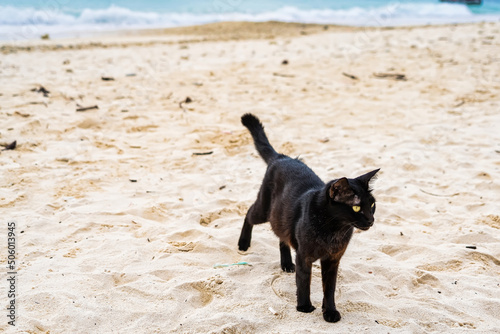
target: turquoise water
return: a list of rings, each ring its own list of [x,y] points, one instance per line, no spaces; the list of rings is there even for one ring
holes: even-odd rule
[[[200,14],[223,12],[230,12],[259,13],[269,11],[273,11],[285,7],[293,7],[304,10],[321,9],[343,10],[355,7],[364,8],[379,8],[391,5],[402,4],[439,4],[439,1],[420,0],[404,1],[362,0],[357,1],[335,0],[288,1],[278,0],[271,1],[267,0],[256,0],[252,1],[238,0],[214,0],[204,1],[200,0],[178,1],[168,1],[146,0],[141,1],[121,0],[115,0],[111,1],[105,0],[78,0],[74,1],[64,0],[8,0],[2,2],[3,6],[11,6],[21,8],[51,9],[59,7],[64,11],[78,13],[86,9],[105,9],[111,6],[126,8],[139,12],[157,12],[161,13],[174,12],[184,12]],[[481,6],[468,6],[473,13],[480,14],[500,14],[500,0],[485,0]]]
[[[399,1],[365,0],[354,1],[340,0],[315,0],[307,1],[287,0],[207,0],[166,1],[148,0],[137,1],[125,0],[15,0],[0,1],[0,39],[22,39],[37,38],[46,32],[52,36],[77,35],[81,33],[130,28],[153,28],[200,24],[221,21],[262,21],[275,20],[288,22],[325,23],[361,26],[390,26],[453,23],[500,20],[500,0],[484,0],[482,6],[469,6],[457,4],[443,3],[437,0],[403,0]]]

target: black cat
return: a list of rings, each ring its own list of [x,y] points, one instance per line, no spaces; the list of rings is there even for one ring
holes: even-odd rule
[[[379,169],[353,179],[341,178],[330,181],[326,184],[308,167],[301,161],[276,152],[269,142],[259,119],[251,114],[244,114],[241,119],[242,123],[251,133],[257,150],[268,165],[267,170],[255,203],[250,207],[245,218],[238,244],[240,250],[245,251],[250,247],[253,225],[270,222],[273,230],[280,240],[281,268],[287,272],[296,272],[297,298],[297,311],[309,313],[315,309],[310,300],[311,267],[313,262],[320,259],[324,295],[322,307],[324,319],[329,322],[338,322],[341,317],[336,308],[334,298],[339,262],[347,247],[355,227],[362,230],[368,230],[374,223],[375,199],[372,195],[369,183]],[[290,245],[296,250],[296,266],[292,261]]]

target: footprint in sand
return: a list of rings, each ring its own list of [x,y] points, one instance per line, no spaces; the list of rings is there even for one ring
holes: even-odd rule
[[[205,233],[195,229],[188,229],[183,231],[178,232],[165,236],[165,239],[168,240],[165,248],[160,251],[162,253],[167,253],[159,258],[162,258],[172,253],[186,252],[190,252],[194,251],[199,247],[203,248],[203,243],[198,240],[205,240],[210,239],[210,236]]]
[[[230,205],[234,207],[229,207],[214,211],[206,213],[201,215],[200,220],[200,225],[205,226],[209,226],[213,222],[223,217],[227,217],[235,214],[239,216],[244,216],[249,208],[243,204],[234,204],[234,203]]]
[[[160,251],[160,253],[164,253],[166,255],[161,255],[159,258],[169,257],[168,256],[173,253],[192,252],[198,244],[198,243],[194,242],[178,241],[169,241],[166,247]]]
[[[408,325],[408,323],[407,322],[403,320],[399,320],[395,321],[396,320],[382,319],[378,319],[377,322],[379,324],[387,327],[396,328],[400,328]]]
[[[141,276],[134,274],[118,273],[114,273],[110,276],[113,281],[113,285],[117,287],[126,284],[133,282],[139,279],[140,277]]]
[[[433,275],[429,273],[422,272],[418,272],[418,277],[412,281],[415,288],[416,287],[423,285],[428,285],[435,288],[441,285],[441,284],[438,278]]]
[[[63,255],[63,257],[74,258],[76,258],[77,253],[78,253],[82,250],[79,248],[74,248],[72,249],[67,253]]]
[[[189,252],[193,251],[196,245],[197,244],[193,242],[175,241],[174,241],[167,242],[174,247],[180,252]]]
[[[16,191],[4,189],[1,189],[0,196],[0,208],[4,208],[13,207],[17,204],[18,205],[20,201],[24,200],[26,197],[24,193],[18,194]]]
[[[153,206],[145,208],[142,212],[136,212],[135,210],[131,210],[125,213],[135,214],[141,217],[146,219],[160,222],[164,222],[167,218],[169,215],[169,207],[165,204],[158,204]]]
[[[395,258],[399,260],[406,260],[410,258],[413,254],[413,252],[415,249],[414,247],[406,245],[385,245],[379,248],[379,250],[385,254]]]
[[[500,229],[500,216],[496,215],[488,215],[488,216],[480,218],[477,222],[480,224],[488,225],[489,226],[493,228]]]
[[[225,132],[218,130],[206,130],[206,133],[200,135],[198,141],[201,143],[211,143],[211,146],[222,146],[228,156],[232,156],[241,153],[242,147],[248,147],[251,143],[251,138],[247,131],[245,130],[230,132]]]
[[[179,297],[176,298],[184,299],[184,302],[195,308],[199,308],[204,307],[211,303],[215,296],[216,297],[225,296],[224,284],[223,280],[218,277],[211,277],[205,280],[181,284],[176,287],[175,290],[178,290],[173,294]]]
[[[175,277],[175,273],[173,271],[169,270],[156,270],[149,273],[157,277],[163,281],[168,281]]]
[[[141,132],[153,132],[150,130],[154,129],[158,129],[158,125],[150,124],[149,125],[137,126],[131,128],[127,130],[128,133]]]
[[[296,302],[295,290],[290,288],[294,283],[294,275],[286,275],[280,274],[274,276],[271,282],[271,287],[276,296],[283,300],[284,302],[292,304]]]
[[[417,269],[434,272],[441,272],[445,271],[450,272],[456,272],[460,271],[463,267],[463,262],[460,260],[451,260],[447,261],[440,261],[423,265],[417,266]]]
[[[200,220],[199,224],[203,226],[207,226],[209,225],[214,221],[222,217],[224,209],[220,211],[218,211],[202,214]]]
[[[500,260],[491,255],[479,252],[470,252],[467,257],[477,263],[481,263],[483,268],[489,268],[495,266],[500,266]]]
[[[455,259],[447,261],[440,261],[428,264],[421,265],[417,267],[417,269],[434,272],[457,272],[462,270],[467,267],[470,271],[471,265],[475,265],[476,268],[481,271],[486,271],[492,268],[496,270],[496,267],[500,266],[500,260],[495,257],[491,255],[475,251],[471,252],[467,252],[463,260],[464,261]]]

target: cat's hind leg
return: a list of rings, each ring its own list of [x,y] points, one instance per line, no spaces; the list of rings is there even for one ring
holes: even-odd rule
[[[250,247],[253,227],[253,225],[260,224],[266,222],[266,218],[256,201],[249,209],[246,215],[238,243],[239,250],[246,251]]]
[[[290,246],[285,242],[284,241],[280,241],[279,248],[280,246],[280,255],[281,267],[283,271],[291,273],[295,272],[295,266],[292,261]]]

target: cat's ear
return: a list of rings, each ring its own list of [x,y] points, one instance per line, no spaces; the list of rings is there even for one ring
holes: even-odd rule
[[[365,174],[358,177],[356,178],[360,181],[368,188],[371,180],[376,178],[376,174],[380,169],[381,168],[377,169]]]
[[[333,181],[329,189],[329,194],[330,198],[337,202],[341,202],[342,203],[346,202],[350,199],[351,199],[355,196],[354,192],[350,186],[347,179],[345,177],[340,179]]]

